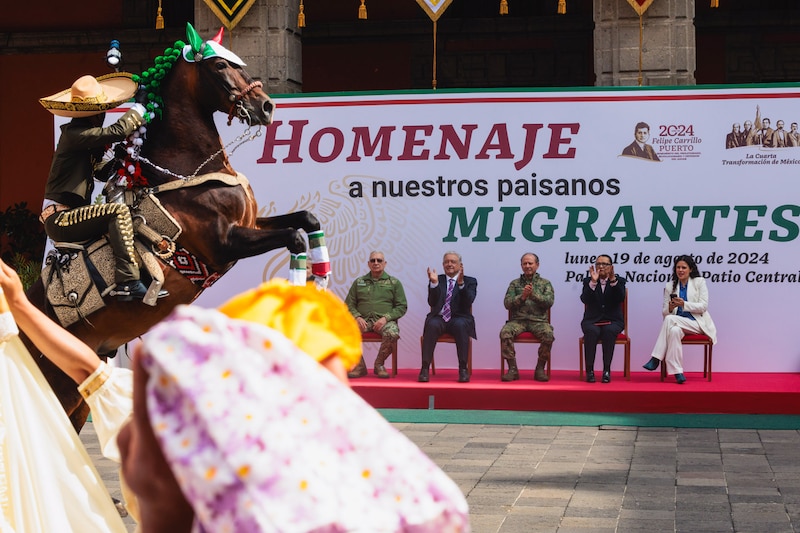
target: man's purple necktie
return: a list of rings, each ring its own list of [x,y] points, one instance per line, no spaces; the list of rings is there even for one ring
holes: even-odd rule
[[[451,302],[453,291],[454,283],[454,279],[449,279],[445,302],[442,311],[442,317],[445,322],[449,322],[451,318]]]

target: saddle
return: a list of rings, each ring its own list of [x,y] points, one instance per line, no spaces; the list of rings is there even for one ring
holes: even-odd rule
[[[113,293],[116,286],[114,280],[115,259],[106,235],[97,239],[80,243],[55,243],[55,249],[48,255],[42,277],[47,298],[62,326],[67,327],[106,306],[104,298]],[[164,281],[164,276],[157,257],[167,261],[175,250],[175,241],[181,233],[181,228],[177,221],[170,215],[153,194],[148,194],[130,209],[134,222],[135,248],[143,279],[149,277],[151,285],[143,303],[154,305],[158,292]]]

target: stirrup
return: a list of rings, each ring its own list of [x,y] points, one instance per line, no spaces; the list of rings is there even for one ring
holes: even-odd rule
[[[162,282],[158,280],[154,279],[149,286],[145,295],[143,299],[143,303],[150,306],[154,306],[157,304],[157,300],[164,297],[169,296],[169,292],[165,290],[161,290]]]

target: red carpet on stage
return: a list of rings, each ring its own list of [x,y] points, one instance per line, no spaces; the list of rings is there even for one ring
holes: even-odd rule
[[[499,370],[475,370],[469,383],[457,383],[457,369],[438,369],[428,383],[417,383],[418,370],[400,369],[397,376],[390,379],[378,379],[371,372],[367,377],[351,380],[352,388],[375,408],[414,409],[444,409],[632,413],[715,414],[771,414],[800,415],[800,373],[714,373],[712,382],[705,381],[702,372],[686,374],[687,382],[679,386],[671,375],[661,382],[659,372],[633,372],[630,381],[623,378],[621,373],[613,372],[611,384],[600,384],[600,373],[596,372],[598,383],[591,384],[579,381],[577,371],[553,371],[549,383],[534,382],[532,370],[523,371],[521,380],[508,383],[499,381]]]

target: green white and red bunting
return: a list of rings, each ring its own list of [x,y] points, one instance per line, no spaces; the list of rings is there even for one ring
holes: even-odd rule
[[[436,22],[439,18],[454,0],[417,0],[417,2],[429,16],[432,21]]]
[[[628,0],[628,2],[633,8],[639,16],[642,16],[645,12],[650,6],[654,0]]]
[[[247,13],[256,0],[204,0],[205,3],[229,31],[235,27]]]

